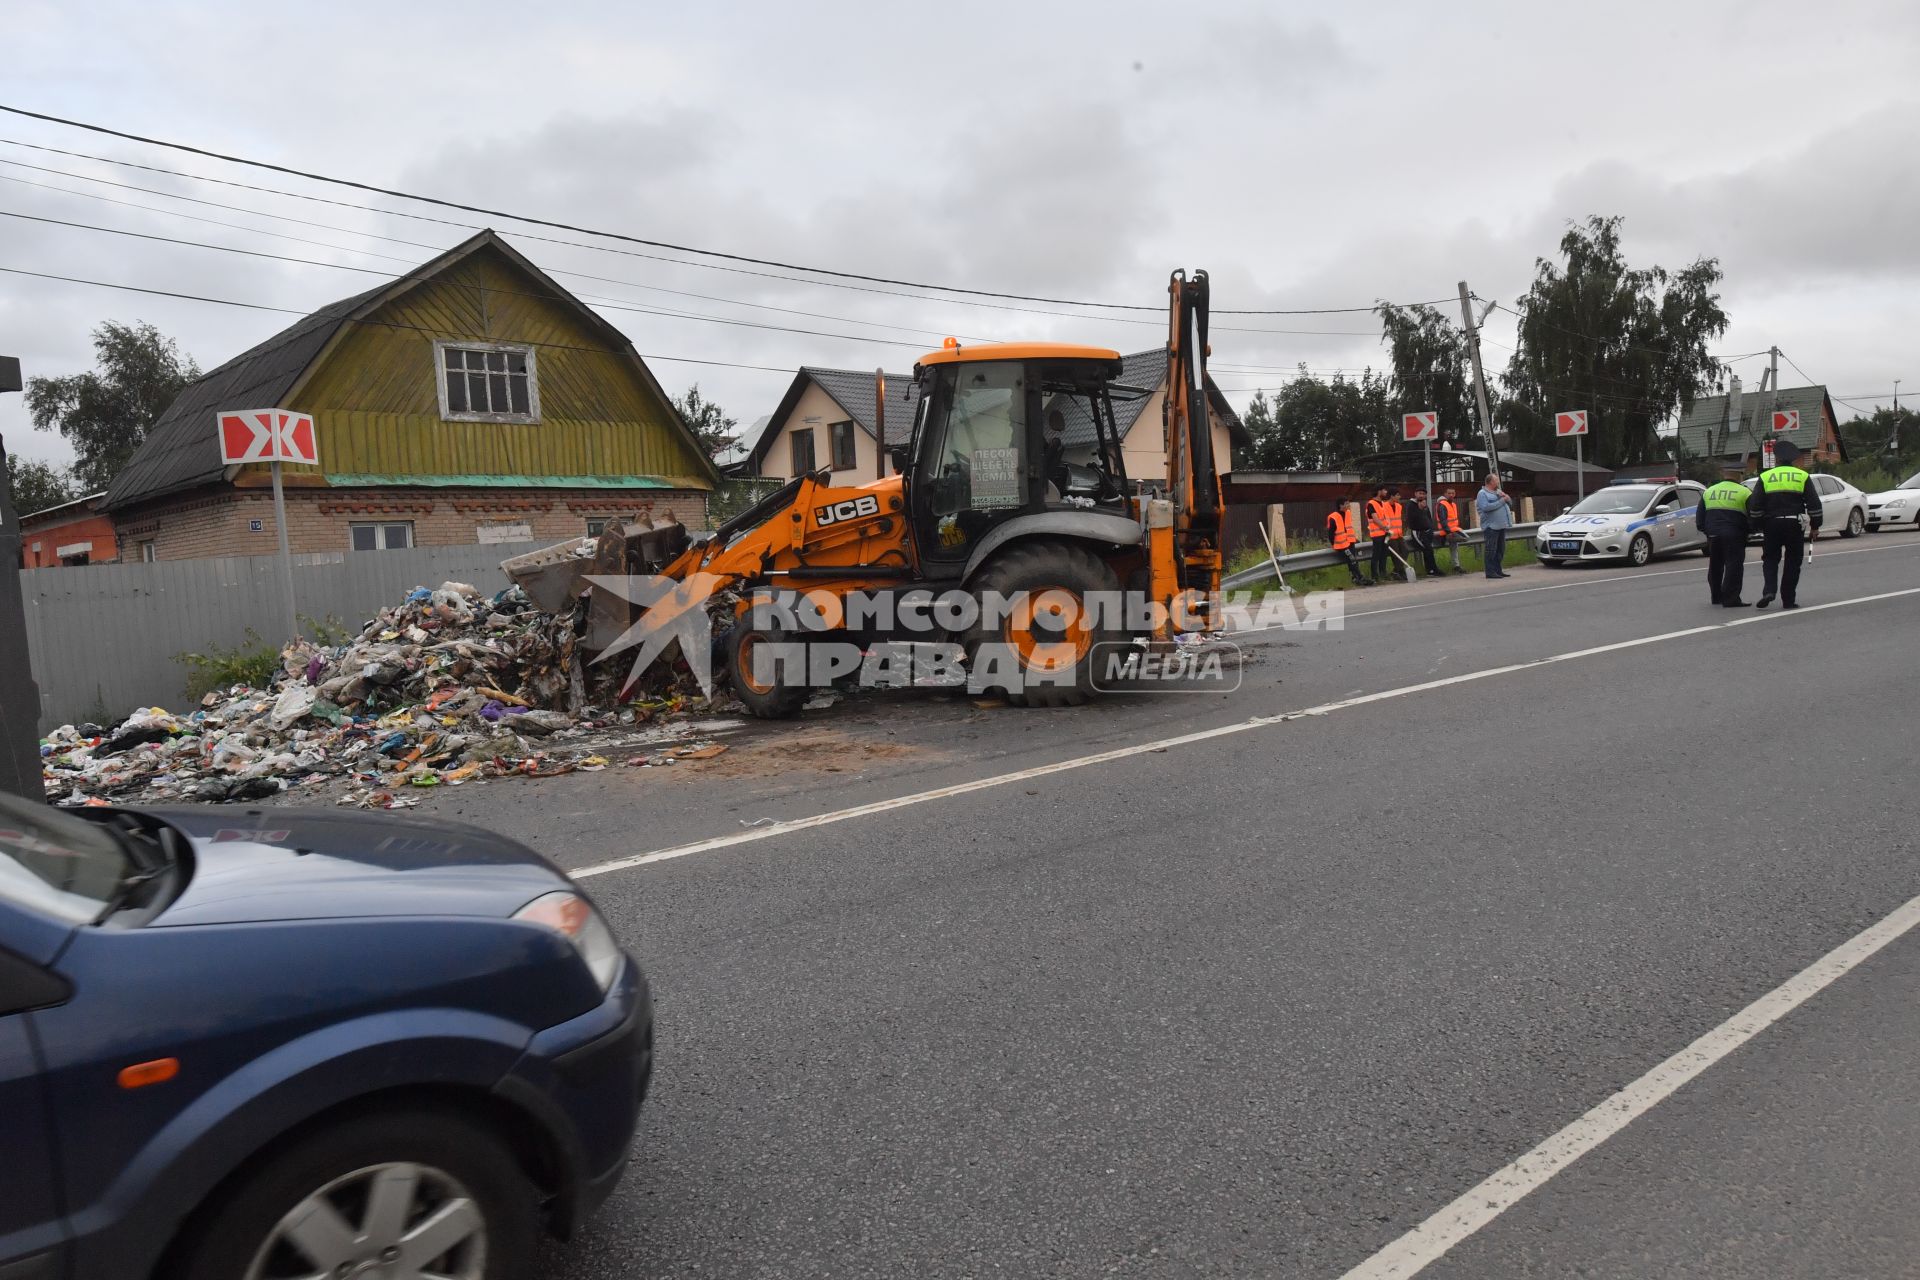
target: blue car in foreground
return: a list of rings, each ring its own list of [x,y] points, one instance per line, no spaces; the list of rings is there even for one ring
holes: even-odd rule
[[[281,1280],[318,1276],[390,1280],[421,1275],[497,1280],[528,1275],[541,1227],[564,1236],[610,1192],[623,1169],[652,1067],[652,1005],[646,981],[579,888],[528,848],[474,828],[435,822],[303,810],[59,810],[0,795],[0,1276],[8,1280]]]

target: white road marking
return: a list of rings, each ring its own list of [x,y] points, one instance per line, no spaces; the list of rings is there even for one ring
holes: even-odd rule
[[[1348,619],[1381,615],[1519,595],[1675,575],[1705,572],[1706,565],[1703,560],[1700,564],[1676,569],[1613,574],[1603,577],[1592,577],[1531,587],[1500,589],[1371,610],[1347,610],[1343,616]],[[1823,552],[1821,559],[1892,550],[1909,549],[1919,544],[1909,542],[1839,551]],[[1228,635],[1249,635],[1284,628],[1285,623],[1265,627],[1234,628]]]
[[[593,864],[569,872],[576,880],[758,841],[1033,779],[1234,735],[1302,718],[1323,716],[1347,709],[1536,668],[1727,629],[1733,622],[1709,624],[1577,650],[1346,698],[1309,708],[1250,719],[1042,765],[840,809]],[[1795,617],[1815,611],[1920,594],[1918,586],[1784,612],[1770,612],[1738,620],[1752,622]]]
[[[1343,1275],[1342,1280],[1406,1280],[1489,1223],[1507,1209],[1729,1054],[1893,941],[1920,925],[1920,897],[1915,897],[1876,924],[1848,940],[1614,1094],[1432,1215],[1418,1226]]]

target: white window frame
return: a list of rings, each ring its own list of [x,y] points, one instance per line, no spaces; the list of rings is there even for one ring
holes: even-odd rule
[[[353,552],[360,551],[354,544],[353,533],[358,528],[370,528],[375,530],[376,546],[371,550],[378,552],[400,549],[411,549],[418,545],[415,536],[414,523],[410,520],[380,520],[376,521],[351,521],[348,525],[348,551]],[[404,526],[407,531],[407,544],[403,547],[391,547],[386,544],[386,529],[392,526]]]
[[[541,420],[537,350],[531,345],[470,340],[436,339],[434,343],[434,367],[436,391],[441,419],[445,421],[479,422],[518,424],[538,424]],[[527,368],[529,414],[461,411],[453,413],[448,402],[446,352],[450,350],[517,353],[525,357]]]

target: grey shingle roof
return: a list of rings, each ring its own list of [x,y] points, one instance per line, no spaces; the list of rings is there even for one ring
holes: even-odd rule
[[[875,377],[872,371],[837,370],[818,367],[803,367],[799,372],[812,378],[870,435],[876,435]],[[910,375],[888,372],[886,376],[886,444],[905,443],[909,440],[920,391]]]
[[[1753,430],[1756,395],[1750,392],[1743,397],[1741,420],[1724,427],[1729,396],[1723,394],[1703,397],[1693,402],[1682,416],[1677,428],[1680,439],[1692,455],[1703,457],[1740,457],[1754,451]],[[1783,388],[1778,393],[1778,409],[1800,411],[1800,428],[1783,436],[1806,451],[1815,448],[1820,443],[1823,408],[1831,412],[1825,385]],[[1770,425],[1763,406],[1758,435],[1765,440]]]
[[[1148,393],[1138,398],[1113,396],[1113,410],[1118,433],[1123,440],[1144,411],[1152,393],[1159,388],[1167,375],[1168,354],[1164,346],[1123,356],[1118,383]],[[1097,429],[1083,399],[1061,396],[1053,407],[1061,407],[1065,419],[1064,442],[1066,449],[1089,447],[1097,443]],[[1212,409],[1226,424],[1233,443],[1242,447],[1252,443],[1237,415],[1209,376],[1207,382]]]
[[[810,383],[819,385],[870,436],[878,437],[875,427],[875,378],[872,370],[845,370],[803,365],[798,371],[775,410],[768,417],[769,428],[764,429],[745,455],[745,470],[756,473],[777,435],[771,424],[785,424]],[[920,393],[911,375],[887,372],[886,377],[886,445],[909,443]]]
[[[384,285],[328,305],[205,374],[183,389],[154,425],[147,438],[110,485],[103,504],[110,510],[219,480],[224,475],[214,417],[220,409],[276,407],[354,309],[390,286]]]

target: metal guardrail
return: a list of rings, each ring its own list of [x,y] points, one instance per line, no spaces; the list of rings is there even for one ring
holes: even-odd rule
[[[1277,557],[1281,573],[1341,565],[1345,557],[1330,548]],[[1224,577],[1221,584],[1223,590],[1235,590],[1273,579],[1275,575],[1272,563],[1264,560],[1252,567]],[[1507,532],[1510,541],[1534,536],[1546,521],[1512,525]],[[1463,545],[1481,545],[1482,529],[1462,530]],[[1358,543],[1353,550],[1364,560],[1369,556],[1372,544],[1369,540]],[[1436,545],[1436,552],[1444,549]]]

